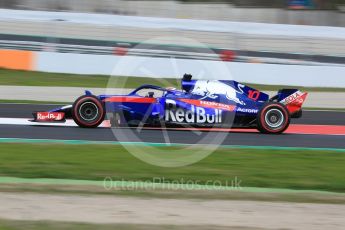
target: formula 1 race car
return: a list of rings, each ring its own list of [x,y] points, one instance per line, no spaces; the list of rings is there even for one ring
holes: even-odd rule
[[[296,89],[282,89],[274,96],[269,99],[269,95],[232,80],[192,80],[192,75],[186,73],[181,80],[181,91],[173,88],[164,88],[152,85],[142,85],[127,95],[103,95],[95,96],[89,91],[85,91],[85,95],[80,97],[71,105],[44,112],[33,112],[34,122],[63,122],[70,117],[82,128],[94,128],[99,126],[105,119],[110,120],[111,125],[117,127],[125,126],[176,127],[198,127],[257,128],[260,132],[276,134],[284,132],[288,128],[291,118],[298,118],[302,116],[302,106],[308,93],[303,93]]]

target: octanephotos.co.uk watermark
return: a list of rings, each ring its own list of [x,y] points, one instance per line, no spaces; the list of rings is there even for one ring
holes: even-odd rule
[[[235,177],[229,180],[208,180],[204,181],[200,180],[195,180],[182,178],[178,179],[168,179],[164,177],[153,177],[152,179],[131,181],[123,179],[119,179],[111,177],[104,177],[103,183],[104,189],[109,190],[123,190],[127,191],[144,190],[234,190],[234,191],[242,189],[241,184],[242,180],[237,177]]]

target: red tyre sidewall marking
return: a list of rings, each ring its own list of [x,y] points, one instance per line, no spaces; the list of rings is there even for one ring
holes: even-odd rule
[[[268,132],[275,133],[279,132],[285,128],[288,122],[288,114],[284,108],[284,107],[278,104],[273,104],[268,106],[261,111],[260,118],[261,123],[264,129]],[[285,118],[284,124],[280,129],[274,130],[270,129],[267,125],[265,121],[265,117],[264,115],[267,110],[271,108],[272,107],[280,107],[281,111],[285,114]]]
[[[98,123],[102,119],[104,111],[103,105],[96,99],[92,97],[84,97],[84,98],[77,102],[76,106],[74,108],[74,116],[78,121],[80,123],[85,126],[92,126]],[[100,118],[95,121],[91,123],[88,123],[83,121],[79,119],[78,111],[80,104],[84,103],[86,100],[90,100],[98,106],[99,106],[100,112]]]

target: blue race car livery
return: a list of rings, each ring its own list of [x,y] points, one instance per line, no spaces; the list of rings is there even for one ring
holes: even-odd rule
[[[123,126],[178,127],[207,127],[230,128],[256,128],[263,133],[282,133],[288,128],[291,118],[298,118],[302,116],[302,106],[308,93],[303,93],[296,89],[282,89],[274,96],[270,98],[267,94],[233,80],[192,80],[192,75],[186,73],[181,80],[181,90],[150,85],[142,85],[127,95],[93,95],[90,91],[86,91],[84,95],[80,97],[71,105],[44,112],[33,112],[35,122],[62,122],[71,117],[80,127],[89,128],[96,128],[105,120],[109,120],[112,126],[119,127]]]

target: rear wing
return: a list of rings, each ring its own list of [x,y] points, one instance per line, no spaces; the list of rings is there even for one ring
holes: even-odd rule
[[[290,114],[294,114],[300,111],[301,111],[303,103],[304,103],[308,94],[309,93],[299,91],[298,89],[283,89],[279,90],[277,95],[273,98],[275,99],[279,102],[285,105],[290,113]]]

